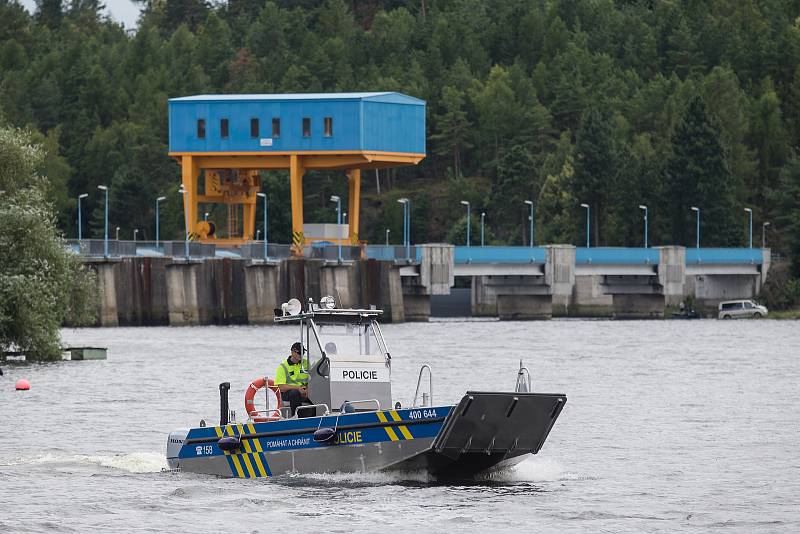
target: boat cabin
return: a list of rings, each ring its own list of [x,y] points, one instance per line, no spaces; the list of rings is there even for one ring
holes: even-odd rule
[[[367,411],[392,409],[391,380],[391,358],[377,320],[382,311],[378,310],[336,308],[334,297],[324,297],[318,304],[310,300],[305,311],[297,299],[293,299],[276,310],[275,323],[299,323],[303,350],[303,361],[309,361],[308,397],[314,405],[324,405],[331,413],[343,410]]]

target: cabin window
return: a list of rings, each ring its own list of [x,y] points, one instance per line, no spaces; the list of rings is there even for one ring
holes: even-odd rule
[[[197,137],[201,139],[204,139],[206,135],[206,127],[205,120],[203,119],[198,119],[197,122]]]
[[[220,120],[220,134],[222,138],[228,138],[229,136],[229,127],[228,118],[224,118]]]
[[[250,136],[253,138],[258,138],[260,134],[259,133],[259,119],[257,118],[251,118],[250,123]]]
[[[324,136],[327,137],[331,137],[333,134],[333,122],[332,117],[325,117],[324,120]]]
[[[302,133],[303,137],[310,137],[311,135],[311,119],[305,116],[302,120]]]
[[[278,139],[276,138],[280,138],[280,119],[278,118],[273,118],[272,121],[272,137]]]

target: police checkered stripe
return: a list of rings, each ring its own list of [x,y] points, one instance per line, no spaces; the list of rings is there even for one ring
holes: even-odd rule
[[[384,427],[384,429],[391,441],[409,440],[413,440],[414,438],[407,426],[403,425],[393,425]],[[387,423],[390,421],[385,414],[388,413],[393,422],[401,422],[402,420],[394,409],[387,412],[377,412],[376,413],[379,421],[383,423]],[[400,435],[398,437],[398,430]]]
[[[272,476],[260,439],[254,438],[241,440],[244,452],[237,452],[223,451],[230,467],[232,476],[240,478],[252,478]],[[242,435],[255,434],[255,427],[251,424],[244,425],[238,424],[215,428],[217,437]]]

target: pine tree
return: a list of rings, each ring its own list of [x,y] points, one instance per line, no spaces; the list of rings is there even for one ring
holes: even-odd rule
[[[605,244],[605,227],[606,211],[609,199],[609,192],[613,189],[617,166],[617,151],[614,140],[614,134],[609,115],[597,109],[591,109],[584,113],[580,129],[577,134],[574,156],[574,174],[569,182],[572,196],[580,202],[589,204],[591,213],[593,240],[595,245]],[[581,219],[576,216],[576,223]],[[576,213],[580,207],[575,206]]]
[[[465,97],[463,92],[455,88],[446,86],[442,90],[442,104],[444,108],[444,112],[434,117],[434,121],[437,126],[437,132],[429,137],[436,145],[436,152],[441,155],[448,155],[452,156],[453,171],[457,176],[461,174],[462,153],[473,146],[468,139],[469,132],[473,129],[464,109]]]
[[[690,246],[695,244],[695,214],[690,208],[694,206],[700,208],[701,226],[701,246],[729,246],[740,245],[742,241],[738,217],[741,210],[736,210],[733,196],[734,184],[720,139],[720,129],[708,114],[703,99],[697,96],[692,99],[682,120],[671,139],[671,154],[665,166],[665,178],[668,182],[669,198],[672,214],[672,243]]]

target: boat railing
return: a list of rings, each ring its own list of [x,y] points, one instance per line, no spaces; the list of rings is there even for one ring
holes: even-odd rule
[[[523,366],[521,361],[520,366],[517,376],[515,387],[515,392],[532,392],[532,385],[531,376],[528,368]]]
[[[317,408],[321,407],[324,409],[322,415],[323,416],[329,415],[331,412],[330,408],[328,404],[322,403],[317,404],[303,405],[298,406],[294,417],[298,417],[297,413],[301,410],[308,410],[311,408],[315,408],[314,416],[317,416]],[[288,414],[282,418],[291,418],[291,407],[287,406],[283,406],[281,409],[282,416],[284,413]]]
[[[264,410],[253,410],[247,415],[249,416],[248,421],[254,421],[260,418],[270,419],[275,418],[283,418],[283,414],[281,410],[277,408],[268,408]]]
[[[344,404],[356,405],[361,404],[373,404],[376,408],[373,410],[363,410],[366,411],[378,411],[381,409],[379,400],[375,399],[360,399],[362,400],[346,401]]]
[[[427,364],[423,364],[420,369],[418,380],[412,405],[412,407],[417,407],[417,401],[424,372],[427,368],[429,380],[429,389],[427,394],[423,392],[422,397],[422,407],[429,406],[433,404],[433,383],[431,367]]]

